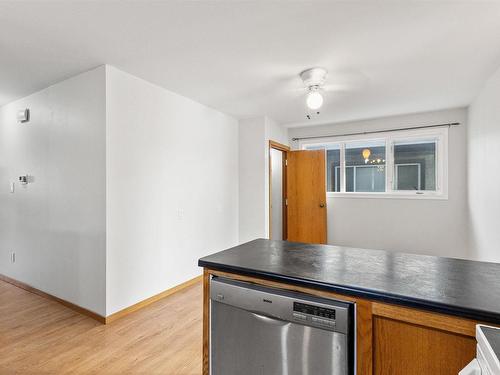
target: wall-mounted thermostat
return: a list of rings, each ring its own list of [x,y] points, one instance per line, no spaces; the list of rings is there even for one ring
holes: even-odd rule
[[[29,122],[30,112],[28,108],[25,109],[22,109],[18,110],[17,114],[17,118],[18,122],[22,123]]]

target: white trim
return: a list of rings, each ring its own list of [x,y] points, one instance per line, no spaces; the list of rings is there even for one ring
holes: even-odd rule
[[[345,191],[346,187],[345,167],[345,143],[341,143],[340,162],[341,169],[340,172],[340,192],[341,192]]]
[[[336,189],[336,185],[337,179],[336,180],[337,175],[337,171],[338,171],[339,179],[339,189],[341,189],[341,178],[342,170],[340,166],[336,166],[334,167],[335,179],[335,187]],[[335,190],[334,192],[336,192]]]
[[[385,198],[408,199],[448,199],[448,128],[444,128],[403,130],[391,132],[366,134],[353,136],[327,137],[321,143],[317,140],[312,141],[308,140],[299,140],[299,149],[304,149],[308,146],[315,145],[325,145],[325,149],[328,149],[328,144],[334,144],[338,147],[340,144],[341,192],[327,192],[327,197],[348,198]],[[384,141],[386,149],[386,192],[346,192],[345,163],[345,155],[346,143],[363,141],[361,140],[380,141]],[[402,142],[423,142],[426,141],[436,141],[436,191],[428,191],[422,190],[410,191],[412,190],[400,191],[394,190],[394,144]]]
[[[394,175],[393,177],[394,171],[392,167],[392,166],[394,162],[394,148],[389,139],[386,139],[386,159],[386,186],[385,191],[387,192],[391,192],[392,190]]]
[[[449,196],[430,191],[393,191],[389,193],[387,192],[326,192],[327,198],[373,198],[377,199],[381,198],[402,199],[426,199],[447,200]]]

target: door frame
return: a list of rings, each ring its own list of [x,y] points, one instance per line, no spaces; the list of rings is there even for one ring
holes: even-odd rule
[[[290,147],[282,144],[273,140],[269,140],[268,153],[268,173],[269,205],[269,210],[268,214],[269,220],[269,238],[272,239],[272,171],[271,150],[274,149],[283,152],[282,165],[283,180],[282,183],[282,229],[283,227],[282,239],[285,240],[287,239],[287,207],[286,203],[287,195],[287,158]]]

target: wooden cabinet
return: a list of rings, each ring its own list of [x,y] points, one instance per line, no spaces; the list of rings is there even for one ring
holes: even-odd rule
[[[431,374],[451,374],[456,375],[475,355],[475,338],[436,329],[392,319],[374,316],[373,323],[374,340],[373,345],[373,373],[378,375],[387,374],[401,374],[404,368],[404,374],[410,375]]]
[[[374,339],[372,347],[373,355],[373,362],[372,366],[374,374],[397,374],[399,369],[404,369],[405,374],[456,374],[474,358],[476,345],[475,334],[475,326],[477,322],[452,316],[379,303],[372,303],[372,326]]]
[[[204,269],[204,306],[203,375],[209,375],[209,285],[210,275],[222,276],[277,288],[287,289],[324,297],[356,302],[357,336],[357,373],[361,375],[421,375],[425,374],[440,375],[455,375],[475,357],[475,326],[478,322],[467,319],[368,300],[315,289],[214,270]]]

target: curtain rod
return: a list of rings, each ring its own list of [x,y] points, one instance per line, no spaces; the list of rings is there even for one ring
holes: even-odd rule
[[[292,138],[292,141],[296,141],[305,139],[309,139],[326,138],[344,136],[361,135],[378,133],[382,133],[398,131],[407,130],[423,129],[428,128],[443,127],[448,126],[446,127],[457,126],[461,124],[458,122],[453,122],[455,123],[434,124],[435,125],[418,126],[402,128],[392,129],[387,129],[374,131],[370,131],[351,133],[338,134],[326,135],[313,136],[297,137]]]

